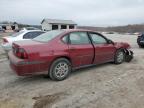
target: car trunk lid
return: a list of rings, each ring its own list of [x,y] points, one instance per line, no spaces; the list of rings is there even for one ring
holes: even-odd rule
[[[41,42],[30,40],[27,40],[23,41],[17,41],[13,43],[12,47],[13,51],[16,56],[23,55],[22,57],[24,58],[33,59],[38,56],[39,56],[39,50],[40,52],[41,48],[43,48],[43,47],[48,45],[49,46],[47,43]],[[19,54],[16,52],[20,51],[24,53],[22,54],[17,55]],[[46,51],[49,49],[44,50]],[[25,56],[26,54],[26,58]]]

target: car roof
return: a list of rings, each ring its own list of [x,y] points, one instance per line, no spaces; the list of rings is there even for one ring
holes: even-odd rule
[[[95,32],[93,30],[83,29],[66,29],[65,31],[71,32],[76,31],[92,31]]]
[[[98,32],[93,30],[83,29],[66,29],[62,31],[66,32],[64,33],[77,32],[91,32],[100,33]]]

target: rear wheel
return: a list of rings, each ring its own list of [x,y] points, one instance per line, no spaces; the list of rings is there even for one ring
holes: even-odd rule
[[[124,62],[125,54],[123,51],[123,50],[120,49],[119,51],[118,49],[115,55],[115,59],[114,60],[115,64],[120,64]]]
[[[49,75],[49,76],[52,80],[56,80],[59,81],[63,80],[68,77],[71,71],[71,63],[69,62],[70,61],[64,58],[60,58],[56,60],[52,63],[52,64],[50,68]]]

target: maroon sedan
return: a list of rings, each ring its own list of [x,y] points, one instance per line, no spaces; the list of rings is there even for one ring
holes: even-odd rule
[[[13,43],[13,51],[9,52],[10,65],[13,70],[20,76],[36,74],[48,74],[51,79],[54,80],[62,80],[68,77],[69,74],[71,73],[72,69],[76,69],[80,68],[99,64],[109,62],[113,62],[117,64],[119,64],[125,61],[130,62],[133,57],[133,52],[129,50],[130,46],[128,43],[117,43],[110,40],[105,37],[101,34],[94,31],[86,30],[80,30],[76,29],[74,30],[58,30],[50,31],[39,36],[31,40],[27,41],[21,41]]]

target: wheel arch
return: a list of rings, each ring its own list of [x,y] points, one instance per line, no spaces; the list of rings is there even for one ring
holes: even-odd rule
[[[121,47],[119,48],[115,51],[122,50],[125,54],[126,52],[126,48]]]
[[[58,59],[63,58],[67,59],[71,64],[72,66],[72,61],[70,57],[65,55],[63,56],[58,56],[53,59],[50,64],[50,67],[52,65],[54,61]]]
[[[60,56],[56,57],[53,61],[55,61],[55,60],[60,58],[64,58],[68,60],[69,60],[70,64],[71,62],[71,58],[67,56]]]

